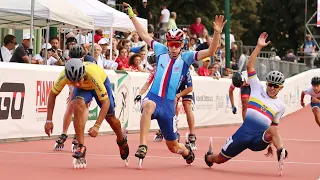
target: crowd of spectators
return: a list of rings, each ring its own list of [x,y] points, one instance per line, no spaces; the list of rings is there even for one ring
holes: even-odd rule
[[[70,30],[65,32],[65,36],[61,37],[52,37],[47,44],[42,37],[42,48],[40,52],[33,53],[31,60],[31,64],[43,64],[46,62],[51,65],[63,66],[66,60],[69,59],[69,52],[72,47],[77,44],[81,45],[86,55],[92,56],[95,60],[102,68],[107,69],[140,72],[150,72],[153,68],[147,61],[147,57],[151,55],[153,51],[146,43],[141,40],[138,34],[134,30],[128,33],[112,32],[112,43],[109,38],[105,38],[102,29],[95,31],[93,36],[85,30]],[[230,45],[231,59],[230,66],[226,67],[225,44],[225,35],[222,34],[219,46],[214,56],[206,58],[199,62],[194,63],[191,68],[192,75],[207,76],[215,79],[232,77],[234,71],[241,71],[245,70],[245,65],[250,54],[248,49],[243,49],[242,54],[239,54],[238,47],[235,43],[235,37],[230,32]],[[178,17],[176,12],[170,12],[164,3],[161,7],[159,21],[155,23],[155,19],[148,7],[147,0],[142,0],[141,4],[136,6],[134,10],[137,16],[148,19],[148,31],[150,36],[155,38],[161,43],[166,43],[165,34],[169,29],[178,28],[176,22]],[[34,36],[29,34],[24,34],[21,46],[17,44],[16,36],[10,35],[5,36],[3,45],[0,52],[0,61],[25,63],[29,63],[29,55],[30,37],[34,40]],[[208,33],[207,28],[202,24],[201,17],[197,17],[193,23],[187,27],[182,28],[185,34],[183,51],[207,49],[212,42],[212,35]],[[315,44],[308,35],[305,43],[303,49],[305,53],[309,53],[311,59],[315,49]],[[292,50],[289,50],[287,55],[283,59],[287,61],[295,61],[296,58]],[[157,37],[155,37],[155,30],[159,33]],[[95,42],[92,47],[92,40]],[[48,50],[47,56],[46,49]]]

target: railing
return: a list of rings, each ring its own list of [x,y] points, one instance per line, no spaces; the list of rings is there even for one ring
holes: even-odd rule
[[[258,56],[257,61],[255,66],[258,77],[262,80],[265,80],[266,75],[271,71],[276,70],[282,72],[286,78],[288,78],[295,75],[305,71],[306,69],[306,64],[302,63],[287,62],[287,61],[278,60],[267,58],[259,57]]]

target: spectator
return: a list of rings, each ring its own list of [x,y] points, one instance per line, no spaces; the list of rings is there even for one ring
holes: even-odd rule
[[[196,22],[190,25],[189,30],[189,35],[197,35],[197,37],[201,37],[200,36],[205,28],[205,27],[201,22],[201,17],[197,17],[196,20]]]
[[[235,42],[235,38],[233,34],[231,34],[231,28],[230,31],[230,35],[229,33],[230,39],[230,43],[229,41],[230,45],[230,48],[231,50]],[[221,37],[224,42],[225,40],[225,34],[222,34]]]
[[[108,49],[109,43],[109,39],[105,38],[101,38],[98,42],[99,46],[100,44],[101,49],[101,53],[103,60],[105,58],[105,54]]]
[[[104,68],[104,59],[101,53],[102,51],[102,49],[99,44],[95,43],[94,44],[93,48],[94,52],[93,56],[96,61],[97,64],[102,68]],[[90,52],[92,52],[92,47],[90,47]]]
[[[204,49],[208,49],[209,47],[212,42],[213,38],[212,36],[208,36],[206,42],[203,43],[199,45],[196,49],[196,51],[199,51]]]
[[[233,70],[230,68],[225,68],[222,75],[222,78],[232,78],[233,74]]]
[[[197,44],[199,45],[207,41],[209,35],[207,29],[205,28],[204,27],[200,36],[198,38]]]
[[[176,15],[177,17],[176,12],[171,12],[170,17],[168,23],[168,29],[177,29],[176,20]]]
[[[134,12],[138,17],[143,18],[149,20],[150,18],[149,13],[151,13],[150,8],[148,6],[147,0],[142,0],[142,5],[139,5],[138,8],[134,9]]]
[[[6,35],[4,38],[4,44],[1,48],[0,53],[0,62],[10,62],[10,60],[12,57],[12,51],[15,47],[17,44],[16,37],[12,35]]]
[[[144,72],[143,68],[140,66],[141,62],[141,56],[139,54],[136,54],[132,55],[129,59],[129,69],[130,67],[131,71],[140,72]]]
[[[69,52],[72,47],[77,44],[77,42],[76,38],[72,37],[68,37],[70,38],[67,38],[66,43],[66,48],[63,54],[63,56],[65,59],[69,59],[70,58],[69,56]]]
[[[245,71],[246,69],[246,65],[248,60],[249,54],[249,52],[247,48],[245,48],[239,59],[238,65],[239,69],[239,71]]]
[[[94,39],[94,43],[98,43],[100,40],[101,39],[103,38],[103,30],[101,29],[95,31]]]
[[[220,65],[217,63],[212,64],[214,65],[209,66],[209,76],[215,78],[213,79],[217,79],[221,78],[220,69]]]
[[[116,60],[116,61],[118,64],[117,70],[129,70],[128,57],[128,53],[127,48],[123,47],[122,46],[119,50],[119,55]]]
[[[160,26],[160,32],[159,30],[160,35],[160,39],[161,39],[163,43],[165,39],[165,34],[168,30],[168,24],[170,16],[170,12],[167,8],[165,4],[163,4],[162,7],[161,15],[159,19],[158,26],[159,28]]]
[[[289,49],[287,54],[285,55],[284,60],[285,61],[291,62],[295,62],[295,61],[297,58],[294,53],[294,50],[293,49]]]
[[[307,69],[309,69],[313,68],[314,62],[316,55],[315,51],[316,49],[316,44],[312,39],[311,35],[309,34],[307,34],[306,37],[306,41],[304,43],[303,49],[304,48],[305,63],[307,67]]]
[[[107,69],[117,70],[118,64],[119,63],[115,62],[116,60],[116,56],[117,58],[115,50],[112,50],[112,59],[110,56],[110,49],[108,49],[105,54],[106,59],[104,63],[104,68]]]
[[[206,58],[205,58],[201,61],[203,61],[203,66],[201,66],[198,70],[198,75],[201,76],[209,76],[209,72],[208,68],[210,63],[210,58],[208,57]]]
[[[60,45],[58,37],[53,37],[50,39],[50,43],[52,47],[53,56],[56,57],[58,56],[59,58],[56,60],[60,61],[61,59],[63,63],[66,59],[64,59],[62,52],[61,48],[60,50]],[[64,64],[59,64],[62,65]]]
[[[189,43],[189,50],[194,51],[196,50],[197,46],[197,39],[193,37],[191,37]]]
[[[31,35],[28,33],[23,36],[23,38],[22,45],[18,46],[15,50],[10,61],[11,62],[24,63],[28,63],[29,61],[29,57],[28,57],[30,53],[29,50],[30,45],[30,41]],[[40,61],[33,58],[31,58],[31,63],[34,64],[39,64]],[[34,41],[34,37],[32,34],[32,38]]]

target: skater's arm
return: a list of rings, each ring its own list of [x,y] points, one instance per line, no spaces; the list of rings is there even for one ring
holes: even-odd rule
[[[53,113],[55,105],[56,98],[57,94],[56,94],[52,91],[51,90],[48,98],[47,113],[47,120],[52,121],[53,117]]]
[[[222,31],[225,24],[226,24],[227,20],[223,21],[224,20],[224,16],[217,16],[216,15],[215,20],[213,23],[213,27],[214,31],[212,43],[210,45],[208,49],[200,50],[198,53],[197,59],[195,60],[201,60],[207,57],[213,56],[217,49],[219,45],[221,36],[220,35]]]
[[[149,82],[146,82],[143,86],[141,90],[139,91],[139,95],[143,95],[149,88],[150,84]]]
[[[136,16],[133,11],[132,7],[128,4],[124,2],[123,1],[123,5],[126,10],[127,8],[127,13],[132,22],[135,27],[135,28],[141,39],[145,42],[151,47],[151,42],[153,39],[154,38],[150,37],[148,33],[146,28],[140,23],[136,17]]]
[[[229,92],[229,94],[230,102],[232,106],[233,108],[234,106],[234,99],[233,95],[234,87],[233,89],[230,85]]]
[[[193,87],[191,86],[192,87],[188,87],[179,93],[178,93],[175,95],[179,98],[184,96],[188,94],[193,91]]]
[[[254,67],[256,62],[256,59],[260,52],[262,48],[268,45],[269,45],[270,41],[266,42],[265,42],[268,36],[268,34],[264,32],[260,35],[260,36],[258,40],[257,44],[254,50],[251,55],[247,64],[247,70],[248,74],[255,71]]]
[[[107,99],[105,99],[101,101],[100,101],[102,105],[101,104],[101,109],[99,113],[99,115],[96,121],[95,126],[98,126],[100,128],[101,125],[104,119],[105,119],[109,109],[110,105],[110,102],[108,97]]]

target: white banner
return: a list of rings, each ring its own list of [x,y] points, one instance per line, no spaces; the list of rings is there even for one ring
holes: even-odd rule
[[[43,128],[46,118],[48,96],[54,81],[64,67],[52,66],[43,66],[26,64],[12,63],[0,63],[0,139],[15,138],[46,136]],[[235,89],[234,93],[235,101],[238,111],[236,115],[232,114],[228,92],[231,81],[230,79],[222,79],[216,80],[206,77],[192,76],[193,80],[195,99],[195,126],[202,126],[226,124],[238,123],[242,123],[241,111],[240,94],[239,89]],[[106,71],[114,89],[114,94],[116,105],[116,115],[124,126],[129,130],[139,130],[140,126],[140,104],[134,104],[134,99],[146,81],[149,73],[136,73],[132,72],[124,73],[117,73],[113,71]],[[320,69],[314,69],[289,78],[286,81],[284,89],[280,92],[279,97],[287,106],[285,116],[300,109],[300,95],[302,91],[310,85],[310,81],[312,77],[320,73]],[[59,135],[62,131],[63,117],[67,106],[66,101],[69,91],[66,86],[58,97],[57,97],[53,116],[54,128],[53,135]],[[89,119],[86,125],[86,131],[93,126],[100,110],[94,99],[90,107]],[[180,101],[179,128],[187,127],[186,116]],[[104,132],[111,131],[109,124],[105,120],[100,130]],[[151,129],[158,129],[157,121],[153,120],[151,124]],[[73,124],[71,122],[68,133],[73,134],[74,132]],[[306,96],[305,101],[306,104],[310,102],[310,97]]]

